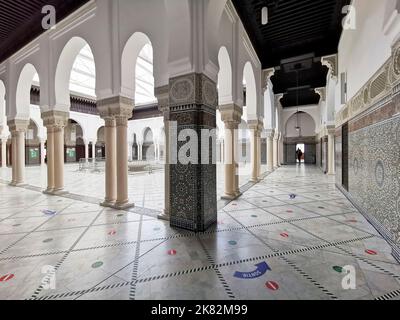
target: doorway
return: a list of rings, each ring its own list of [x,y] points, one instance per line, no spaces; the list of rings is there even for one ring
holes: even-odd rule
[[[301,160],[300,159],[300,164],[303,164],[305,161],[305,145],[303,144],[297,144],[296,147],[296,163],[298,163],[298,159],[297,152],[299,149],[302,153]]]

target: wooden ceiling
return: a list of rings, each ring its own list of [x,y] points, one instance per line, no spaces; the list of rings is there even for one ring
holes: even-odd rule
[[[0,62],[2,62],[12,55],[38,36],[45,31],[42,27],[42,20],[44,16],[42,13],[42,8],[47,5],[53,5],[56,9],[57,23],[89,0],[11,0],[0,0]]]
[[[326,82],[327,69],[321,65],[320,60],[322,56],[337,53],[337,49],[342,30],[342,21],[344,17],[342,11],[343,7],[349,4],[351,0],[232,0],[257,52],[264,69],[274,67],[278,70],[272,78],[275,94],[283,93],[284,97],[281,104],[285,107],[318,103],[320,96],[314,93],[315,88],[325,86]],[[269,23],[262,26],[261,17],[262,7],[268,7],[269,15]]]

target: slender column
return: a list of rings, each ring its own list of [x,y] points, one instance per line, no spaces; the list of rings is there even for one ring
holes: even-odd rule
[[[105,121],[105,140],[106,156],[105,189],[105,200],[102,204],[102,206],[114,206],[117,196],[117,178],[116,155],[117,151],[116,144],[116,124],[115,119],[111,117],[108,117],[104,119]]]
[[[128,160],[131,161],[133,160],[133,142],[128,142]]]
[[[12,135],[12,148],[13,152],[12,167],[13,172],[11,185],[16,186],[22,185],[25,181],[25,134],[28,127],[29,121],[27,120],[13,120],[8,122],[9,129]]]
[[[257,167],[257,176],[259,180],[261,176],[261,132],[260,127],[257,132]]]
[[[251,140],[250,138],[251,146],[251,157],[252,173],[251,182],[255,183],[259,182],[260,170],[260,150],[259,152],[260,144],[260,140],[261,136],[260,129],[260,121],[258,120],[249,120],[248,123],[249,128],[251,131]]]
[[[94,141],[92,143],[92,157],[93,163],[95,162],[96,158],[96,143],[98,142]]]
[[[278,167],[278,137],[277,133],[274,137],[273,144],[273,165],[274,169],[277,169]]]
[[[44,193],[51,193],[53,192],[55,188],[54,173],[54,131],[53,126],[47,126],[47,189]]]
[[[223,158],[225,167],[225,191],[222,199],[229,200],[235,199],[241,195],[239,188],[238,165],[237,161],[238,141],[238,128],[241,120],[242,112],[242,108],[233,104],[221,106],[220,105],[219,110],[221,114],[221,118],[225,125],[225,137],[223,143],[223,150],[221,158]]]
[[[89,142],[87,141],[84,142],[85,146],[85,162],[88,162],[89,156]]]
[[[127,147],[128,143],[127,138],[128,122],[128,118],[123,115],[119,116],[116,116],[117,136],[117,194],[116,207],[119,209],[125,209],[130,208],[134,206],[133,204],[129,204],[128,191],[128,152]]]
[[[159,106],[159,110],[162,112],[164,119],[164,130],[165,134],[164,157],[165,161],[164,170],[164,208],[162,213],[157,217],[162,220],[170,221],[171,214],[170,197],[170,162],[171,156],[170,141],[171,143],[170,134],[170,120],[169,97],[169,89],[168,85],[163,87],[159,87],[155,89],[155,94],[157,98]],[[158,155],[160,160],[160,148],[159,146]]]
[[[40,141],[40,152],[41,158],[40,162],[42,166],[45,165],[46,149],[45,150],[46,139],[45,141],[44,139]]]
[[[225,193],[223,199],[231,200],[236,198],[236,168],[235,149],[234,145],[235,141],[234,136],[235,138],[235,132],[238,128],[238,124],[234,122],[230,122],[226,121],[225,124],[225,147],[224,151],[225,157]]]
[[[106,193],[105,200],[102,205],[121,210],[129,209],[135,205],[129,203],[128,194],[128,120],[132,115],[134,104],[132,99],[120,96],[116,96],[110,98],[98,101],[97,105],[100,115],[105,121],[106,165]]]
[[[16,185],[16,176],[17,158],[17,137],[15,133],[11,132],[11,161],[12,175],[12,179],[11,184],[12,186]]]
[[[328,133],[328,175],[335,175],[335,139],[334,132],[331,131],[333,130],[329,130]]]
[[[8,167],[7,166],[7,139],[5,138],[1,140],[1,149],[2,161],[1,166],[4,168]]]
[[[273,140],[274,132],[273,130],[270,132],[268,132],[267,139],[267,169],[270,173],[271,172],[274,170],[274,165],[273,161],[274,157],[273,152]]]
[[[53,148],[54,154],[54,189],[53,193],[59,193],[63,192],[64,188],[64,149],[64,126],[56,126],[53,128],[54,142],[54,150]]]

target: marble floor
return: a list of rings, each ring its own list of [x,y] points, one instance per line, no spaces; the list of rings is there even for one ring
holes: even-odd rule
[[[128,183],[129,188],[128,192],[130,200],[138,207],[145,208],[161,212],[164,207],[164,170],[158,170],[151,173],[145,173],[129,174]],[[100,172],[96,173],[88,171],[79,171],[79,164],[65,164],[65,190],[72,194],[91,198],[92,202],[99,203],[104,199],[105,189],[105,176],[104,172]],[[46,189],[47,183],[47,166],[34,166],[26,168],[26,183],[35,188]],[[242,164],[240,168],[239,182],[241,186],[245,185],[250,179],[251,175],[251,166],[248,164]],[[217,193],[219,198],[223,195],[224,189],[224,169],[222,165],[217,165]],[[10,168],[0,168],[0,178],[4,181],[11,181],[12,172]],[[262,165],[262,173],[267,170],[266,166]]]
[[[250,299],[267,300],[296,299],[400,299],[400,266],[391,255],[391,248],[354,207],[335,189],[333,177],[324,176],[316,167],[287,166],[279,169],[245,192],[241,198],[228,204],[218,212],[218,224],[205,233],[195,234],[170,228],[168,224],[144,213],[138,207],[126,213],[103,208],[95,204],[62,197],[49,197],[35,190],[15,188],[0,183],[0,299],[90,300],[99,299],[124,299],[141,300],[164,299],[227,300]],[[342,284],[348,275],[344,272],[350,265],[355,282],[354,289],[346,290]]]

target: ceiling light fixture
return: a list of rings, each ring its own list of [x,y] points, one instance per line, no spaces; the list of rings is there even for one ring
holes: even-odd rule
[[[261,18],[262,22],[262,25],[264,25],[268,24],[269,20],[268,22],[269,19],[267,18],[269,18],[268,7],[263,7],[262,10],[262,20]]]

